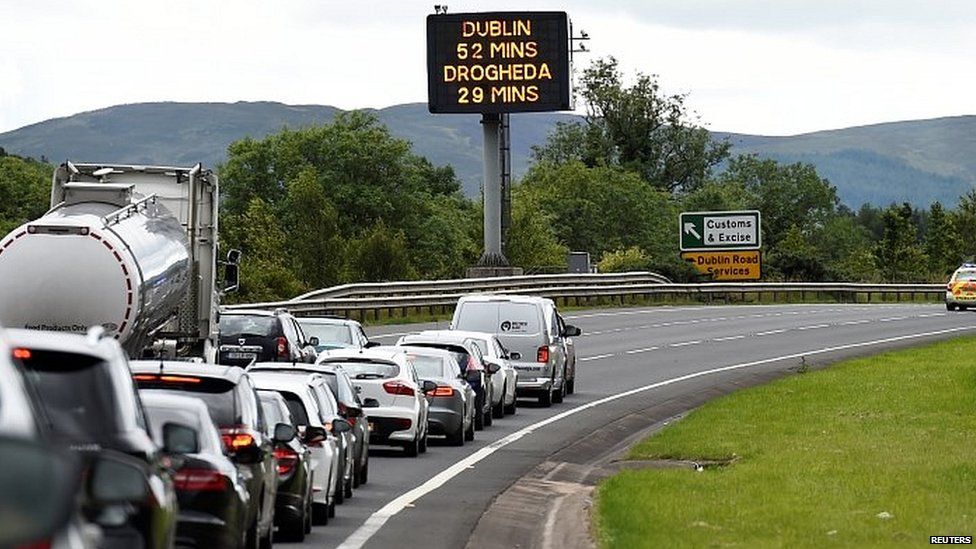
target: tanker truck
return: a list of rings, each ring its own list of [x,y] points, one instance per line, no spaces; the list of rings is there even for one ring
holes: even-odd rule
[[[54,171],[51,194],[51,208],[46,214],[15,229],[0,240],[0,327],[86,333],[93,326],[103,327],[105,335],[115,337],[130,356],[190,356],[211,357],[217,337],[220,295],[236,288],[239,251],[229,253],[226,261],[218,261],[218,178],[199,164],[190,168],[99,164],[74,164],[67,161]],[[218,283],[217,266],[224,266],[223,283]]]

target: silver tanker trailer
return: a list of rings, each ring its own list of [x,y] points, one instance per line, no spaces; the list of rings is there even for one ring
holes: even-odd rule
[[[217,260],[218,212],[218,181],[216,175],[198,165],[188,168],[65,163],[56,169],[53,179],[50,210],[38,219],[24,224],[0,240],[0,326],[83,333],[93,326],[101,326],[134,357],[157,354],[211,357],[217,335],[220,294],[236,288],[238,251],[229,253],[226,262]],[[225,265],[224,287],[217,288],[217,265]]]

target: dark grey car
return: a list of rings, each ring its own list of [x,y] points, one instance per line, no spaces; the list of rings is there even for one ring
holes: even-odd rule
[[[425,394],[430,405],[428,419],[429,434],[437,436],[445,436],[449,444],[461,447],[466,440],[473,440],[476,408],[476,395],[473,388],[466,381],[459,365],[451,352],[438,349],[415,347],[406,347],[407,359],[412,362],[421,380],[434,382],[437,386],[434,390]]]

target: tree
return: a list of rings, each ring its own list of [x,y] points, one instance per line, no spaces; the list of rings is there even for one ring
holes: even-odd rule
[[[925,274],[927,258],[918,243],[917,228],[912,222],[912,208],[910,204],[904,203],[900,206],[891,206],[883,212],[884,234],[876,249],[877,267],[884,281],[893,283],[906,282],[918,282],[926,280]]]
[[[703,184],[711,173],[712,168],[728,157],[730,146],[728,142],[714,143],[709,133],[688,112],[684,104],[685,95],[663,95],[656,77],[638,73],[635,83],[628,87],[623,84],[623,77],[615,58],[598,59],[581,75],[580,92],[587,110],[584,124],[560,124],[543,147],[533,147],[535,162],[559,164],[578,161],[589,167],[619,167],[638,174],[645,181],[657,189],[669,192],[690,192]]]
[[[597,268],[599,272],[605,273],[622,272],[643,271],[648,269],[651,263],[651,259],[644,250],[636,246],[633,246],[628,248],[605,252],[598,263]]]
[[[930,207],[928,218],[924,250],[929,260],[928,268],[933,279],[942,281],[958,267],[963,253],[963,241],[956,229],[954,219],[946,213],[941,203],[935,202]]]
[[[269,301],[295,296],[304,292],[307,288],[295,274],[293,265],[288,262],[288,254],[283,253],[288,240],[269,204],[258,198],[253,198],[248,205],[246,212],[231,224],[224,224],[225,229],[235,234],[230,236],[242,250],[240,291],[232,295],[232,299],[242,302]]]
[[[44,214],[49,208],[50,192],[53,170],[52,166],[32,160],[4,154],[0,156],[0,228],[0,238],[15,228]]]
[[[350,244],[350,255],[348,265],[350,271],[348,279],[358,281],[385,281],[408,280],[414,278],[416,274],[410,260],[406,239],[402,231],[390,230],[383,221],[379,221]]]
[[[512,223],[508,233],[506,255],[512,265],[517,265],[529,270],[540,267],[566,266],[568,249],[558,238],[555,230],[556,216],[546,210],[541,196],[524,185],[518,185],[513,189],[512,212]]]

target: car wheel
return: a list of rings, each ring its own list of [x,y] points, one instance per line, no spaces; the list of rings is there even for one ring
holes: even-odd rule
[[[560,389],[553,392],[552,399],[554,403],[562,403],[564,399],[566,392],[566,384],[564,379]]]
[[[483,430],[485,426],[484,419],[484,414],[482,411],[481,406],[482,402],[476,399],[476,405],[477,409],[474,415],[474,428],[477,430]]]
[[[353,488],[358,488],[361,483],[361,468],[355,465],[352,472],[353,481],[352,479]]]
[[[473,441],[475,438],[475,422],[473,418],[469,425],[468,429],[465,433],[464,437],[466,441]]]
[[[553,395],[552,391],[548,391],[538,397],[539,404],[544,407],[548,407],[552,406],[553,400]]]
[[[336,504],[334,501],[328,505],[327,510],[327,514],[329,518],[334,518],[336,515]]]
[[[343,483],[341,479],[337,479],[337,483],[334,496],[334,504],[344,504],[344,496]]]
[[[363,485],[367,484],[368,480],[368,475],[369,463],[368,456],[366,462],[360,470],[360,484]]]
[[[419,442],[419,453],[426,453],[428,448],[428,434],[425,432],[423,436]]]
[[[462,422],[455,433],[452,433],[447,436],[447,441],[449,445],[454,446],[463,446],[466,438],[466,433]]]
[[[344,498],[349,499],[353,497],[353,481],[351,477],[344,485]],[[353,476],[355,475],[350,475]]]
[[[517,398],[514,398],[511,404],[505,406],[504,411],[507,414],[512,415],[516,413],[517,409]]]
[[[946,309],[949,311],[954,311],[956,308],[955,304],[950,303],[946,303]]]
[[[965,311],[968,309],[968,305],[959,305],[958,307],[960,311]]]
[[[575,377],[567,381],[567,394],[573,394],[575,391]]]
[[[493,417],[497,419],[499,418],[503,418],[505,414],[504,397],[504,393],[502,398],[497,405],[492,407],[492,413]]]
[[[316,502],[317,503],[313,503],[313,508],[312,523],[315,525],[327,525],[329,521],[329,517],[332,516],[329,509],[330,505]]]
[[[245,544],[246,549],[258,549],[258,531],[257,518],[248,530],[246,537]]]
[[[417,457],[419,453],[419,441],[416,437],[415,439],[404,445],[405,451],[407,457]]]
[[[313,512],[314,504],[311,491],[310,490],[307,496],[307,500],[304,517],[305,524],[304,525],[304,531],[306,535],[311,533],[313,524]],[[311,481],[309,485],[311,487]]]

